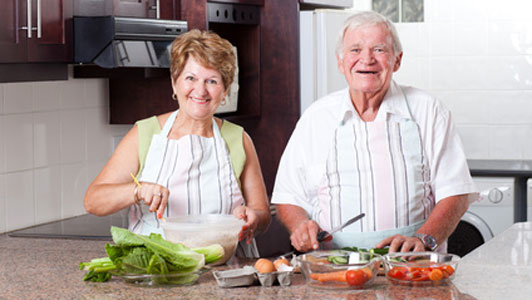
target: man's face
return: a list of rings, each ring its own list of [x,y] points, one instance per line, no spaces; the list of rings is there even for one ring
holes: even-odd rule
[[[383,23],[374,25],[360,26],[354,29],[348,29],[345,34],[343,42],[342,58],[337,57],[338,67],[340,71],[345,77],[348,83],[351,92],[373,94],[387,91],[390,84],[393,72],[399,70],[402,54],[402,52],[396,56],[394,53],[392,37],[387,28]]]

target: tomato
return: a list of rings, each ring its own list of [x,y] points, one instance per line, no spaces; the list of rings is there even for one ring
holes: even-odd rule
[[[414,281],[425,281],[429,280],[428,274],[426,270],[422,271],[421,267],[420,269],[416,269],[411,272],[407,275],[408,279]]]
[[[346,273],[346,280],[349,285],[354,286],[362,286],[367,280],[367,276],[365,272],[361,270],[348,270]]]
[[[435,269],[431,271],[430,272],[428,275],[429,279],[433,281],[438,281],[442,279],[443,278],[443,274],[444,272],[439,269]]]
[[[371,279],[373,276],[373,274],[370,268],[362,268],[364,269],[360,269],[365,273],[366,277],[366,281]]]
[[[443,271],[445,274],[446,272],[447,277],[452,275],[454,272],[454,268],[452,266],[448,265],[442,265],[439,269]]]
[[[406,275],[408,271],[408,269],[404,267],[394,267],[388,272],[388,276],[396,279],[403,280],[404,280]]]

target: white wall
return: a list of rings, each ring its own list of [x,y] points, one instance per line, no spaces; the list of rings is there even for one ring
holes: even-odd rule
[[[70,79],[66,81],[33,82],[21,83],[0,83],[0,233],[78,215],[84,214],[83,199],[87,187],[101,169],[113,152],[113,136],[123,136],[130,126],[109,125],[108,82],[104,79]]]
[[[396,24],[404,47],[403,67],[395,74],[395,79],[400,83],[419,87],[427,90],[442,100],[452,111],[455,123],[462,138],[467,157],[471,159],[532,159],[532,20],[529,15],[532,10],[532,2],[525,0],[510,0],[502,2],[495,0],[425,0],[425,22]]]

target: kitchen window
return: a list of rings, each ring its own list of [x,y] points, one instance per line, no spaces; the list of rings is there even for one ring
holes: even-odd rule
[[[372,0],[372,9],[377,12],[389,18],[392,22],[396,23],[407,22],[424,22],[424,0]]]

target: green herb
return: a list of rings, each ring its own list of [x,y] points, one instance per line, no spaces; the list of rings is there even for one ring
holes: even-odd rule
[[[174,243],[164,240],[160,234],[152,234],[146,236],[133,233],[126,229],[112,226],[110,231],[115,245],[106,244],[105,248],[108,257],[94,259],[89,262],[82,262],[79,266],[80,270],[88,271],[82,280],[101,282],[111,279],[111,272],[130,274],[155,274],[168,275],[157,277],[158,283],[170,283],[185,284],[193,281],[199,276],[195,274],[185,274],[201,269],[207,263],[216,262],[224,256],[223,246],[217,244],[191,249],[182,244]]]

